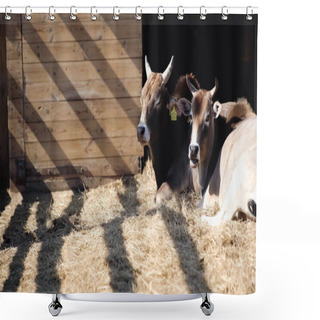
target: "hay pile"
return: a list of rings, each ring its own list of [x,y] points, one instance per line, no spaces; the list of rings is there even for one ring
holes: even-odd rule
[[[107,185],[82,192],[67,191],[44,194],[11,194],[12,201],[0,215],[0,291],[47,292],[75,293],[86,292],[127,292],[161,294],[172,294],[202,292],[240,294],[255,292],[255,223],[230,221],[218,227],[211,227],[201,220],[202,212],[194,209],[200,198],[195,194],[187,193],[176,195],[169,201],[158,207],[154,202],[156,185],[153,170],[148,163],[143,175],[119,179]]]

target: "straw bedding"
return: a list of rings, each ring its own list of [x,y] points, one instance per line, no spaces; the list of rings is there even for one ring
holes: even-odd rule
[[[255,292],[255,242],[256,226],[254,222],[231,221],[217,227],[211,227],[201,220],[202,212],[194,209],[199,200],[199,196],[193,193],[183,193],[160,205],[153,203],[156,187],[153,170],[149,163],[143,174],[119,179],[95,189],[75,192],[69,191],[38,194],[11,194],[11,201],[0,215],[0,291],[45,292],[77,293],[82,292],[127,292],[161,294],[171,294],[201,292],[240,294]],[[207,210],[206,215],[214,214]]]

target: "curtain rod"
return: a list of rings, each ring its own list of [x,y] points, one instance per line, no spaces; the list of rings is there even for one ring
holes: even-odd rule
[[[69,7],[58,7],[53,6],[49,7],[43,7],[29,6],[25,7],[5,6],[0,6],[0,13],[4,13],[8,15],[13,14],[24,14],[29,15],[37,13],[66,14],[118,14],[116,15],[125,14],[159,14],[163,15],[168,14],[176,14],[180,15],[191,14],[226,14],[224,15],[233,14],[245,14],[249,15],[258,13],[258,7],[229,7],[225,6],[221,7],[207,7],[203,6],[195,7],[185,7],[181,6],[177,7],[165,7],[167,6],[149,7],[140,6],[134,7],[124,7],[120,6],[110,7],[94,7],[96,6],[88,7],[75,6]]]

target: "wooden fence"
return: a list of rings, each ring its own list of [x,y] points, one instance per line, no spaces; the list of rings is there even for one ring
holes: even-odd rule
[[[21,190],[26,186],[36,189],[39,181],[44,181],[50,190],[75,188],[84,183],[89,187],[98,185],[113,178],[138,172],[138,157],[142,155],[143,150],[136,140],[136,128],[140,116],[139,102],[142,80],[142,55],[141,24],[131,16],[122,15],[120,21],[113,21],[111,16],[100,16],[97,21],[91,21],[89,15],[78,15],[77,21],[71,21],[68,15],[57,15],[55,21],[49,21],[48,15],[34,14],[31,21],[27,21],[20,15],[13,16],[13,21],[6,22],[6,54],[7,72],[10,179],[12,190],[16,187]]]

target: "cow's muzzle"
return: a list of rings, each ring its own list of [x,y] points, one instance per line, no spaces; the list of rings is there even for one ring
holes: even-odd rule
[[[139,124],[137,128],[137,140],[142,144],[146,144],[148,141],[149,140],[146,133],[147,133],[147,130],[145,125],[141,125]]]
[[[196,143],[195,145],[190,145],[189,148],[189,152],[190,166],[193,168],[197,166],[199,162],[199,147]]]

